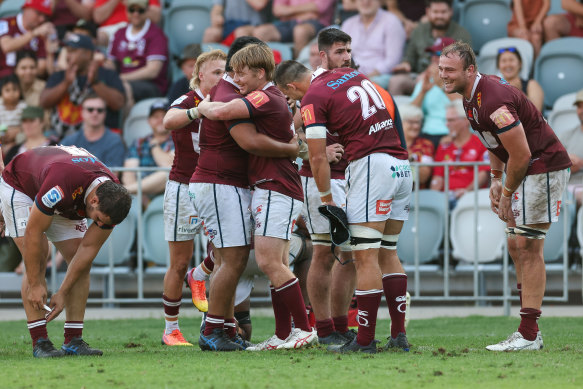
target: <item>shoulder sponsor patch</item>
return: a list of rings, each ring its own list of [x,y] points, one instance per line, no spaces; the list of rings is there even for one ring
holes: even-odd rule
[[[304,106],[301,109],[301,113],[304,124],[306,126],[310,125],[315,123],[315,119],[314,108],[313,104],[308,104],[310,105]]]
[[[52,188],[43,195],[41,199],[43,204],[47,207],[49,208],[53,208],[56,204],[62,200],[64,196],[64,193],[62,189],[57,185]]]
[[[258,108],[265,104],[270,100],[268,96],[262,91],[253,91],[253,92],[249,94],[244,98],[246,99],[256,108]]]
[[[0,36],[7,34],[9,31],[9,26],[8,21],[4,20],[0,20]]]
[[[503,105],[490,115],[490,118],[499,129],[503,129],[516,121],[508,109],[505,105]]]
[[[188,96],[186,95],[182,95],[182,96],[178,98],[175,100],[174,101],[171,105],[171,106],[175,106],[178,105],[184,101]]]

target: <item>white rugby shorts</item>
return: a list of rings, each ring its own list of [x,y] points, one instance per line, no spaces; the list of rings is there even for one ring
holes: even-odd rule
[[[252,205],[251,209],[254,225],[254,232],[255,236],[266,236],[278,238],[286,240],[290,240],[295,223],[301,212],[303,202],[275,191],[256,188],[252,197]]]
[[[228,185],[208,183],[189,183],[189,193],[199,217],[202,219],[205,233],[215,246],[219,248],[245,246],[251,243],[251,216],[249,208],[251,200],[250,190]]]
[[[319,213],[318,208],[322,204],[317,186],[313,177],[301,177],[304,194],[304,202],[301,213],[305,220],[307,228],[310,234],[327,234],[331,231],[328,219],[324,217]],[[330,186],[333,198],[337,206],[341,208],[345,208],[346,192],[346,180],[342,179],[330,179]]]
[[[563,169],[563,170],[526,176],[522,182],[513,194],[511,199],[513,213],[515,217],[516,226],[545,223],[557,222],[559,217],[563,193],[569,180],[570,174],[570,168]]]
[[[164,221],[165,239],[168,241],[184,241],[193,240],[200,230],[202,225],[202,219],[198,216],[193,203],[189,195],[189,185],[168,179],[166,186],[164,197]]]
[[[5,235],[13,238],[24,237],[27,224],[34,201],[25,194],[15,189],[9,185],[0,178],[0,204],[5,222]],[[55,214],[52,217],[51,225],[45,234],[50,241],[57,242],[73,239],[82,238],[88,228],[86,219],[76,220],[71,220]]]
[[[384,221],[388,219],[399,220],[408,220],[409,205],[413,182],[409,161],[398,159],[388,154],[382,153],[375,153],[351,162],[346,169],[347,190],[346,209],[349,224]]]

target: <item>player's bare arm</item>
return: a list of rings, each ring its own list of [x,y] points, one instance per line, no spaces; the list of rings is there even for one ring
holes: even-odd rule
[[[250,116],[249,110],[242,99],[234,99],[227,103],[223,102],[210,102],[210,98],[208,95],[198,106],[198,111],[200,115],[212,120],[219,120],[223,121],[241,119],[249,118]]]
[[[163,120],[163,124],[166,129],[172,131],[183,129],[187,125],[189,124],[194,120],[189,118],[188,114],[186,113],[187,109],[176,108],[172,108],[167,111]]]
[[[333,200],[331,191],[330,180],[330,164],[329,164],[326,152],[326,138],[312,138],[308,135],[307,143],[310,151],[309,156],[310,165],[312,169],[313,176],[321,196],[321,200],[324,205],[328,204],[332,205],[336,205]]]
[[[280,142],[264,134],[258,133],[255,126],[250,123],[240,123],[231,128],[230,133],[233,138],[241,148],[251,154],[264,157],[277,158],[296,158],[299,152],[299,147],[297,134],[292,138],[289,143]]]
[[[69,265],[64,279],[59,289],[51,298],[49,306],[53,309],[47,318],[47,322],[52,320],[57,317],[64,308],[66,297],[74,284],[76,283],[80,276],[89,272],[92,263],[102,246],[114,229],[102,229],[96,223],[92,223],[88,228],[74,256]]]

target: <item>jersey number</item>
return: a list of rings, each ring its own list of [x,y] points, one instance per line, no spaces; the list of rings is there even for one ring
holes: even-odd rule
[[[382,98],[372,83],[368,80],[363,80],[360,86],[352,86],[347,91],[347,96],[350,101],[354,102],[359,99],[361,104],[362,114],[363,119],[366,120],[377,112],[377,108],[381,110],[386,108]],[[369,102],[372,98],[373,105]]]

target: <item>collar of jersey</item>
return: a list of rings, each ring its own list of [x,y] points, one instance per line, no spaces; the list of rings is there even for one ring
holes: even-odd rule
[[[269,82],[261,89],[264,90],[265,90],[272,86],[274,86],[273,82],[269,81],[271,82]]]
[[[312,83],[314,79],[321,75],[322,74],[327,71],[327,70],[321,67],[318,67],[314,72],[312,75],[310,83]]]
[[[223,76],[223,80],[227,81],[228,82],[234,86],[239,90],[241,88],[234,82],[233,78],[228,75],[229,74],[225,72]]]
[[[144,25],[140,31],[136,34],[132,34],[131,31],[132,26],[128,25],[126,29],[126,38],[128,41],[135,42],[143,38],[148,31],[150,27],[151,23],[150,19],[146,19],[146,21]]]
[[[470,99],[466,100],[468,102],[472,100],[476,89],[479,82],[482,76],[479,72],[478,72],[475,79],[471,94]]]
[[[17,13],[16,19],[17,25],[19,29],[23,34],[29,31],[24,27],[23,22],[23,15],[24,14],[20,13],[18,15]]]

